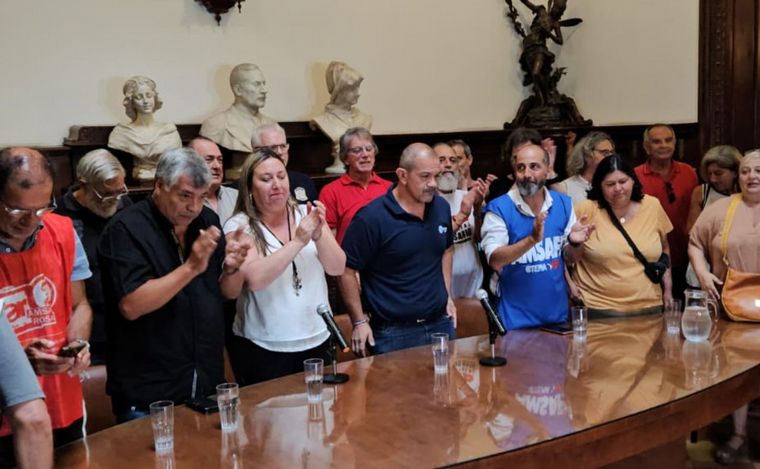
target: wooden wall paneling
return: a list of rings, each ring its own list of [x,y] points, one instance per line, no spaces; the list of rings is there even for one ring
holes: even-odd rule
[[[731,107],[729,91],[732,80],[732,51],[733,37],[731,33],[733,24],[733,0],[700,0],[699,53],[699,97],[700,153],[717,144],[731,141],[727,131],[730,127],[729,111]]]
[[[731,115],[729,125],[731,138],[730,142],[742,150],[746,150],[755,146],[755,130],[757,126],[755,104],[757,91],[756,78],[757,29],[756,25],[757,7],[757,0],[736,0],[733,7],[733,18],[732,76],[733,80],[729,89],[731,94]]]

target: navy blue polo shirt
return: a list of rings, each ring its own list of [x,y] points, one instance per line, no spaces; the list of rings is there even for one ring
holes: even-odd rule
[[[442,257],[446,249],[453,244],[450,207],[444,199],[438,196],[425,206],[424,220],[406,212],[399,204],[393,194],[394,184],[385,195],[374,200],[358,211],[347,229],[342,245],[347,257],[346,266],[360,272],[362,289],[361,296],[363,309],[387,321],[402,321],[434,317],[444,314],[448,297],[442,272]]]

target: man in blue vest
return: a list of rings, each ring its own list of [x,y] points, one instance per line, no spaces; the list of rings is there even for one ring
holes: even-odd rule
[[[511,158],[516,183],[509,192],[493,200],[487,205],[482,230],[482,247],[491,268],[499,274],[499,296],[498,313],[509,329],[525,328],[566,321],[568,314],[568,294],[564,274],[565,261],[572,263],[578,258],[585,242],[593,229],[593,225],[585,225],[585,220],[577,221],[574,213],[571,199],[563,194],[544,188],[549,171],[549,155],[541,146],[531,144],[518,148]]]

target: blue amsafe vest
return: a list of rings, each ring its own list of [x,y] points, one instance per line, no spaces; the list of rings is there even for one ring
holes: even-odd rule
[[[509,329],[525,328],[566,321],[568,314],[568,296],[564,273],[564,261],[562,257],[562,248],[565,242],[564,231],[572,212],[572,203],[570,197],[550,190],[553,201],[545,221],[544,232],[544,239],[511,264],[504,266],[500,274],[499,284],[500,296],[498,307],[499,315]],[[509,246],[532,234],[534,218],[522,214],[507,193],[506,194],[491,201],[486,208],[486,212],[493,212],[504,220],[509,234]]]

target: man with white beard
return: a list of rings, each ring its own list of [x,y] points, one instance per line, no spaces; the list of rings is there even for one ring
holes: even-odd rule
[[[473,181],[472,189],[468,192],[457,188],[459,183],[460,175],[457,155],[449,144],[439,143],[432,147],[440,163],[440,172],[436,179],[438,187],[438,194],[447,201],[451,208],[452,220],[452,226],[455,232],[454,237],[451,286],[451,295],[452,299],[474,297],[478,289],[482,287],[483,277],[483,270],[480,264],[476,247],[477,220],[475,214],[479,209],[483,201],[488,184],[481,180]]]
[[[85,281],[86,294],[93,312],[93,320],[90,340],[92,365],[104,363],[105,345],[105,337],[104,308],[100,270],[97,257],[97,247],[101,233],[110,219],[120,210],[132,204],[125,183],[125,170],[118,160],[108,150],[98,149],[89,152],[79,160],[76,170],[78,183],[71,187],[64,196],[55,212],[72,219],[74,228],[82,243],[93,275]]]
[[[488,203],[483,223],[481,244],[490,267],[499,274],[499,295],[498,314],[509,330],[565,322],[568,316],[568,293],[564,275],[564,262],[573,263],[579,258],[585,242],[593,229],[593,225],[586,225],[584,220],[576,221],[571,199],[566,195],[546,189],[545,185],[549,170],[549,154],[541,146],[531,143],[518,149],[511,159],[516,184],[506,193]]]

